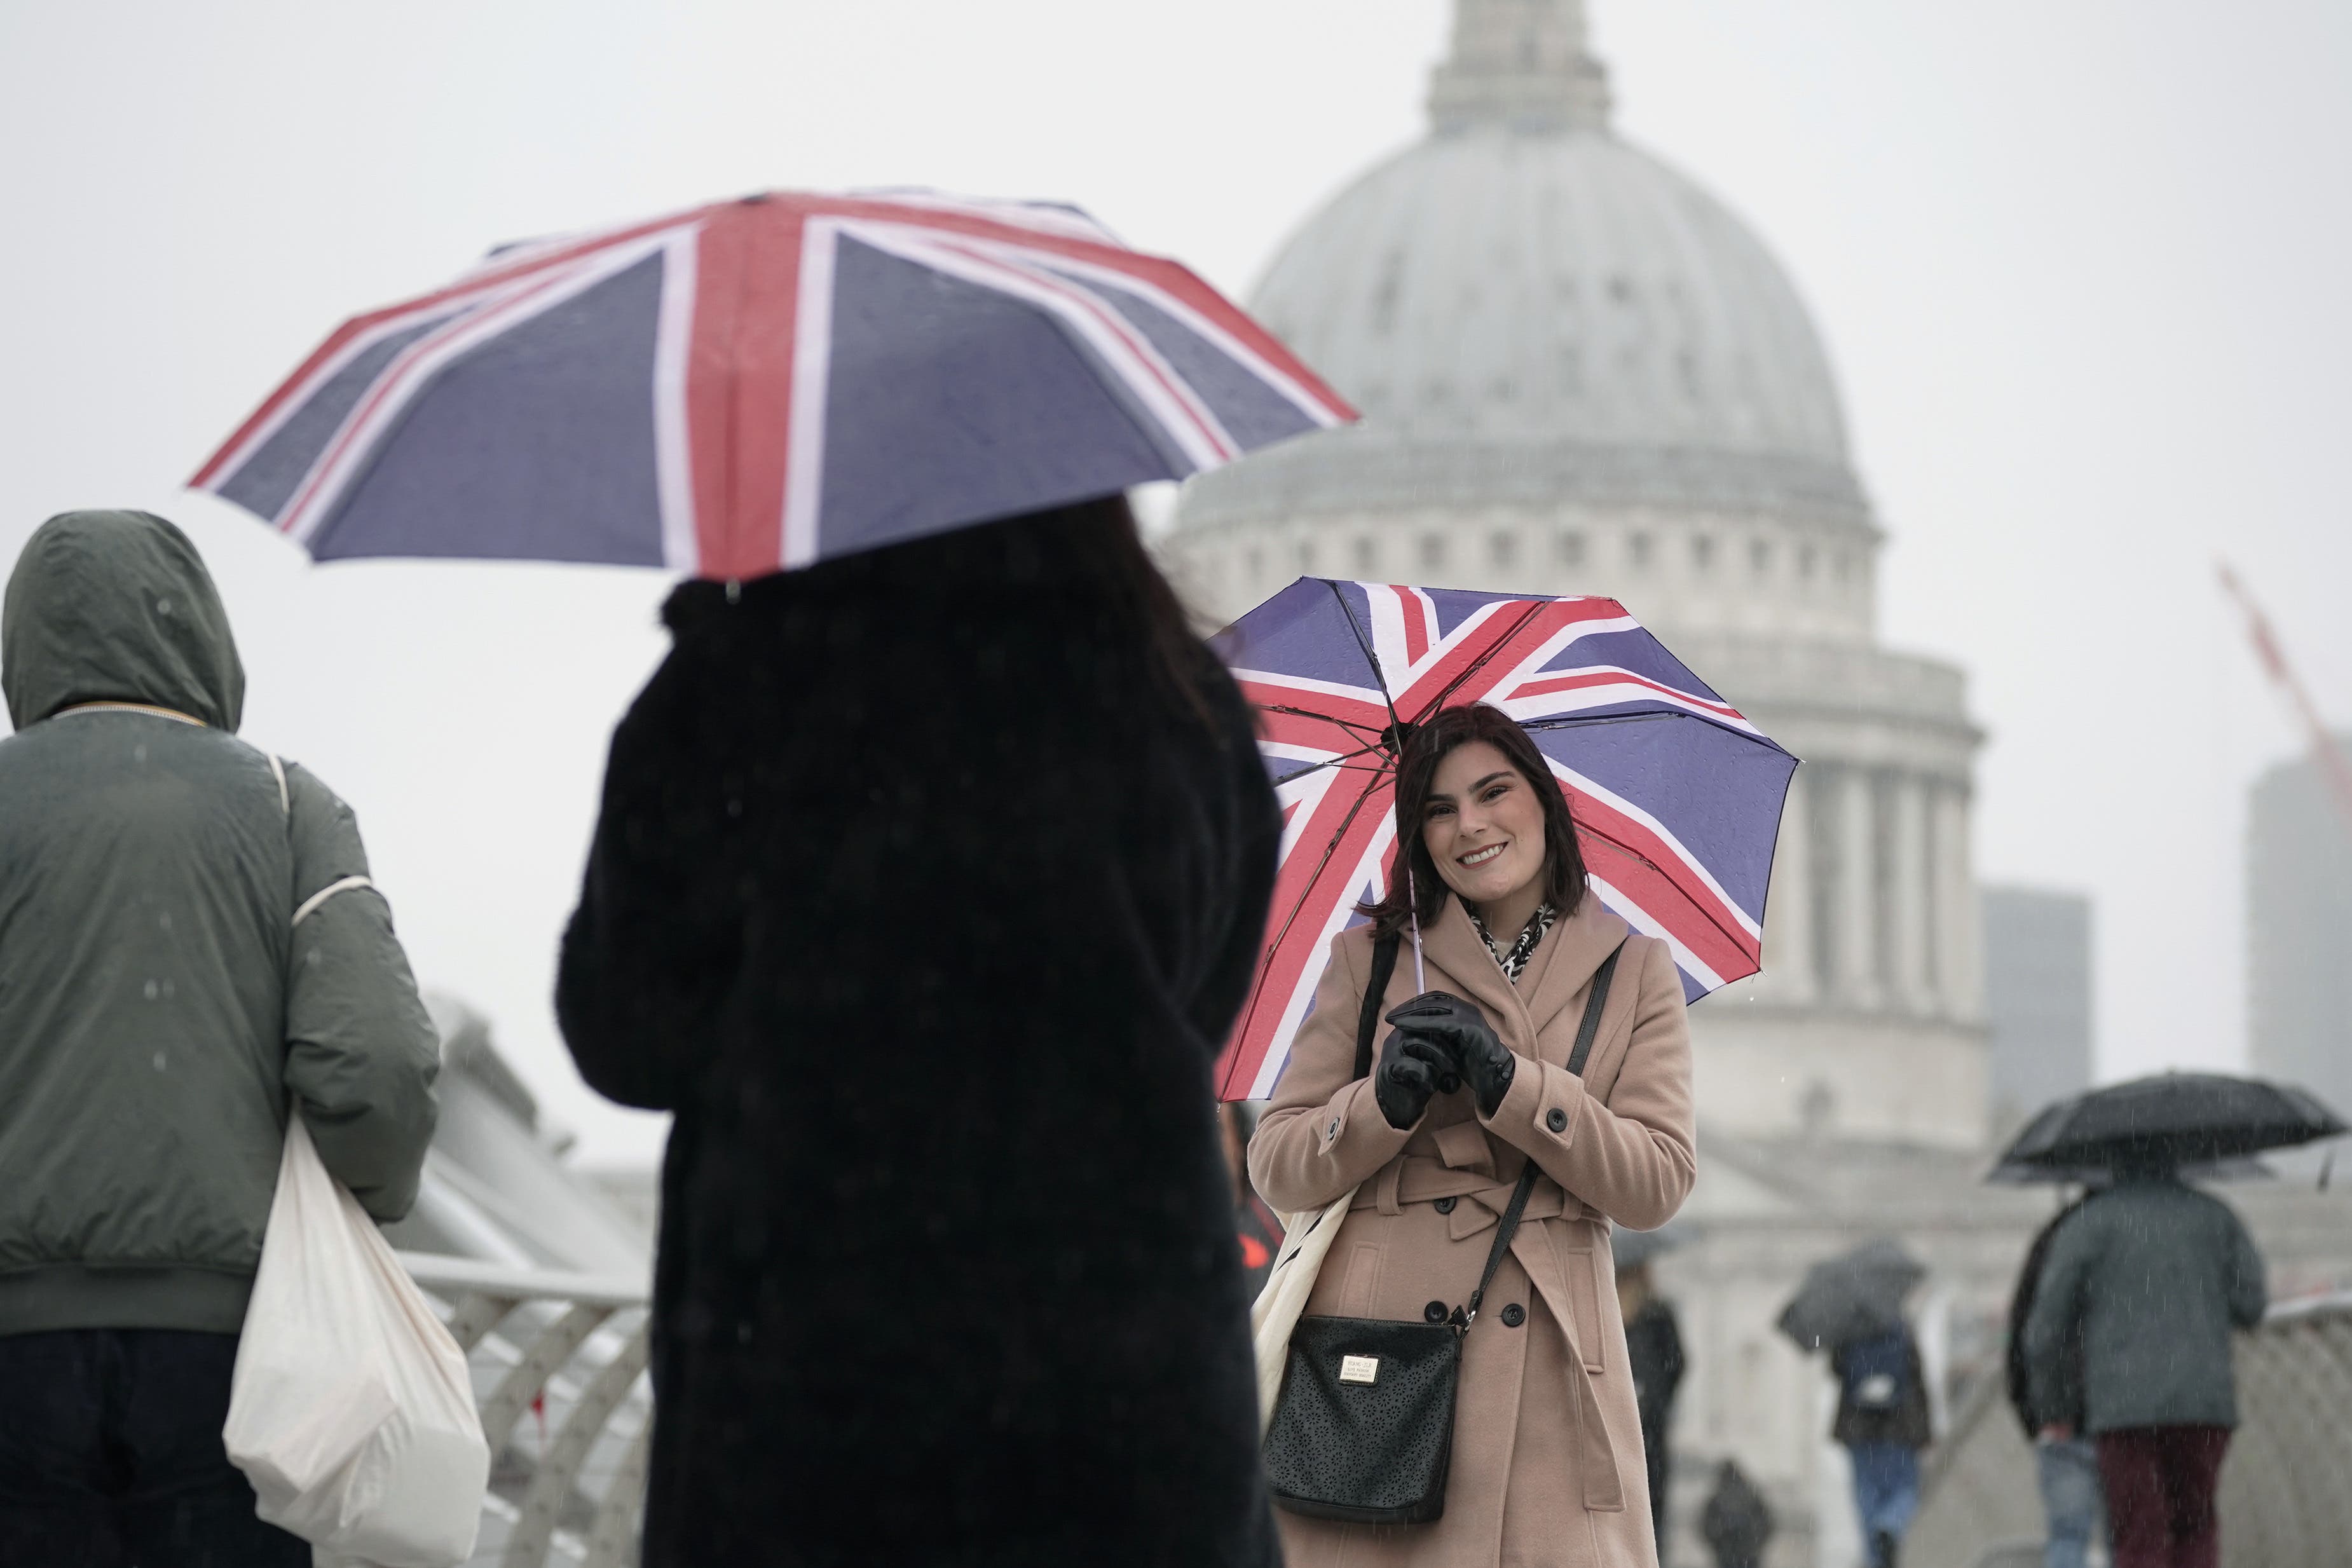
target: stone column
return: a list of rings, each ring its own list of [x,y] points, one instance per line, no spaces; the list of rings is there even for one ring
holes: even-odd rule
[[[1938,877],[1942,896],[1939,966],[1944,1016],[1964,1022],[1976,1022],[1984,1016],[1980,961],[1981,918],[1972,865],[1969,797],[1963,789],[1947,787],[1937,793]]]
[[[1895,779],[1892,799],[1894,816],[1890,836],[1892,916],[1890,930],[1892,998],[1903,1011],[1923,1014],[1933,1010],[1928,953],[1930,878],[1927,862],[1933,850],[1926,780],[1907,772]]]
[[[1818,991],[1811,926],[1814,904],[1809,769],[1801,768],[1792,779],[1783,810],[1767,904],[1763,952],[1765,989],[1773,999],[1793,1003],[1812,1001]]]
[[[1834,816],[1839,835],[1836,915],[1837,1000],[1849,1007],[1870,1009],[1880,1004],[1879,958],[1881,948],[1875,895],[1877,863],[1873,776],[1866,768],[1849,767],[1838,770],[1839,797]]]

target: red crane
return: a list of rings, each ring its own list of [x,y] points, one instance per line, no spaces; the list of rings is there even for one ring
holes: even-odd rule
[[[2339,739],[2329,731],[2309,695],[2289,664],[2266,617],[2226,562],[2216,563],[2221,584],[2243,611],[2256,653],[2270,679],[2284,691],[2307,732],[2312,755],[2322,769],[2348,828],[2352,826],[2352,757]]]

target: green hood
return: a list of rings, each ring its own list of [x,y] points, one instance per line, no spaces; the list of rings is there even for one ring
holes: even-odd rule
[[[142,511],[81,511],[55,516],[34,533],[19,558],[0,608],[0,682],[13,723],[20,731],[75,704],[104,700],[136,702],[173,709],[230,732],[239,726],[245,681],[227,617],[210,576],[192,542],[171,522]]]

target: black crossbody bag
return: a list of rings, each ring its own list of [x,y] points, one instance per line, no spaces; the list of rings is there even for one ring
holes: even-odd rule
[[[1538,1173],[1531,1157],[1512,1192],[1475,1290],[1441,1322],[1302,1316],[1291,1335],[1283,1383],[1265,1442],[1265,1467],[1273,1500],[1292,1512],[1345,1522],[1386,1525],[1429,1523],[1442,1518],[1450,1462],[1462,1345],[1519,1223]],[[1372,1040],[1400,943],[1393,936],[1377,944],[1359,1023],[1355,1079],[1370,1074]],[[1613,951],[1595,974],[1568,1069],[1580,1076],[1594,1040],[1619,954]]]

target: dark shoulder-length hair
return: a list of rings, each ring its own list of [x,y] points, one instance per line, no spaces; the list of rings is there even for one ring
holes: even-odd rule
[[[1428,852],[1423,829],[1435,773],[1444,757],[1463,745],[1482,741],[1496,747],[1528,783],[1545,810],[1546,898],[1563,918],[1574,915],[1586,894],[1587,875],[1568,798],[1524,728],[1499,710],[1484,703],[1443,709],[1422,724],[1406,727],[1396,783],[1397,842],[1383,898],[1358,908],[1371,919],[1376,937],[1402,931],[1415,917],[1424,928],[1436,918],[1449,892]]]

